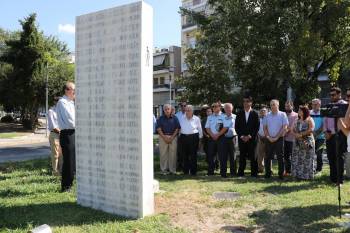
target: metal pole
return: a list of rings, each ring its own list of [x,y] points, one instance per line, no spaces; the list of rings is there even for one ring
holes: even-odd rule
[[[172,97],[172,93],[171,88],[172,90],[171,84],[172,80],[171,79],[171,74],[169,70],[169,104],[171,104]]]
[[[45,113],[46,119],[46,137],[48,137],[48,64],[46,64],[46,115]]]

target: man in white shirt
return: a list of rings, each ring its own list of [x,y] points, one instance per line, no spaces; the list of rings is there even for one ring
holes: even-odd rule
[[[231,161],[230,162],[230,173],[231,177],[235,176],[237,173],[237,169],[235,153],[235,143],[237,134],[235,130],[235,124],[236,116],[233,112],[233,105],[230,103],[225,103],[224,106],[225,113],[224,118],[224,127],[227,127],[227,132],[225,133],[224,142],[224,146],[225,150],[224,157],[220,160],[220,164],[224,165],[223,166],[223,172],[222,176],[226,177],[227,164],[227,160]]]
[[[56,109],[57,98],[55,98],[54,101],[54,105],[49,109],[48,114],[48,128],[50,132],[49,136],[49,140],[51,151],[51,155],[52,171],[53,175],[59,175],[62,171],[62,163],[63,163],[61,146],[60,145],[59,138],[60,130],[58,126],[57,116]]]
[[[183,171],[185,175],[191,174],[192,175],[196,175],[197,171],[197,152],[199,143],[199,139],[203,137],[201,122],[199,118],[193,114],[193,105],[187,105],[185,110],[185,114],[184,118],[180,122],[181,130],[181,134],[180,136],[182,144],[181,147],[181,153],[183,156],[184,165],[183,163]]]
[[[73,183],[75,171],[75,106],[74,102],[75,98],[75,84],[71,82],[67,82],[64,87],[65,95],[58,101],[56,110],[57,112],[58,125],[60,129],[60,144],[62,149],[63,161],[61,187],[61,192],[69,192]]]

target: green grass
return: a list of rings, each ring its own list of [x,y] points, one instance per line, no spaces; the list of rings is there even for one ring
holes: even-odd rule
[[[22,136],[27,135],[24,133],[13,132],[11,133],[0,133],[0,139],[9,139]]]
[[[253,232],[257,230],[270,233],[277,232],[285,233],[303,232],[307,233],[318,232],[347,232],[346,230],[338,227],[338,223],[347,219],[340,220],[337,215],[337,189],[328,183],[327,170],[313,181],[294,181],[291,177],[282,182],[275,178],[270,180],[249,178],[242,179],[234,178],[222,179],[218,176],[210,177],[205,177],[205,164],[202,160],[199,167],[200,171],[197,177],[178,175],[161,176],[158,171],[158,160],[155,160],[156,177],[160,182],[160,187],[164,192],[155,195],[157,200],[162,200],[168,208],[161,209],[156,215],[139,220],[129,220],[77,205],[74,193],[59,193],[60,182],[59,178],[49,175],[49,160],[37,160],[27,162],[0,165],[0,232],[27,232],[34,227],[45,223],[53,227],[55,233],[102,232],[131,232],[135,233],[152,232],[190,232],[209,224],[208,222],[221,223],[217,226],[213,223],[210,231],[200,230],[196,232],[223,232],[219,229],[228,229],[237,225],[246,227],[246,232]],[[241,193],[241,198],[235,201],[216,201],[211,197],[214,191],[231,191]],[[343,203],[350,200],[350,185],[346,183],[342,188]],[[343,212],[350,212],[349,206],[344,206]],[[185,220],[190,221],[188,225]]]

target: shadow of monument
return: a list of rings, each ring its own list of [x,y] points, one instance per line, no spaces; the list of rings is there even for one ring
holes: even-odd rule
[[[337,206],[335,205],[323,204],[325,205],[318,205],[303,207],[297,207],[285,208],[278,211],[273,212],[268,210],[262,210],[253,212],[249,217],[255,220],[256,223],[262,230],[258,232],[264,232],[268,233],[275,232],[281,232],[285,233],[292,232],[303,232],[307,233],[318,232],[330,232],[331,229],[339,227],[336,223],[332,223],[324,221],[322,221],[332,216],[337,217]]]
[[[59,203],[39,204],[32,204],[24,206],[12,206],[8,207],[0,206],[0,228],[15,229],[25,229],[30,224],[34,226],[45,224],[52,226],[67,226],[71,225],[75,226],[80,225],[96,223],[103,223],[109,221],[124,221],[127,219],[106,213],[88,208],[79,206],[78,204],[69,202],[63,202]]]

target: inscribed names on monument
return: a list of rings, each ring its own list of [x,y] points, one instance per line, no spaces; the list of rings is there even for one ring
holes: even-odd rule
[[[76,18],[76,136],[77,200],[80,205],[127,217],[137,218],[152,214],[154,209],[153,176],[153,144],[152,105],[153,101],[152,88],[152,80],[153,64],[152,60],[153,32],[152,24],[153,12],[152,8],[143,1],[83,15]]]

